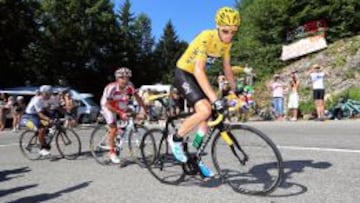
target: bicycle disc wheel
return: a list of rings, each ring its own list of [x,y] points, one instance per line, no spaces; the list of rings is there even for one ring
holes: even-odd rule
[[[109,152],[110,148],[108,142],[109,138],[107,125],[103,124],[99,124],[93,131],[90,137],[90,151],[92,155],[97,162],[102,165],[107,165],[111,163],[109,155]]]
[[[81,142],[79,137],[77,133],[72,129],[67,129],[63,128],[63,129],[59,131],[56,137],[56,145],[61,156],[65,158],[65,159],[72,160],[76,159],[81,153]]]
[[[135,162],[141,167],[144,167],[145,165],[142,158],[140,146],[142,139],[143,135],[146,133],[147,129],[145,126],[139,124],[135,124],[135,131],[131,131],[128,137],[128,146],[130,155]]]
[[[41,149],[41,145],[38,139],[37,132],[30,130],[25,130],[20,136],[19,143],[21,151],[24,156],[30,160],[36,160],[40,159],[41,155],[40,156],[39,152]]]
[[[232,124],[227,132],[234,143],[234,152],[231,148],[221,137],[220,133],[217,134],[212,144],[212,158],[216,169],[225,182],[227,182],[233,189],[235,191],[240,193],[258,195],[264,195],[269,193],[276,189],[280,182],[283,172],[281,155],[275,144],[262,132],[250,126],[238,124]],[[246,162],[240,163],[239,159],[240,159]],[[234,155],[237,154],[239,158]]]
[[[144,136],[141,145],[142,156],[145,164],[147,168],[154,177],[163,183],[175,185],[180,183],[184,180],[185,176],[183,169],[183,164],[177,161],[174,156],[170,151],[166,140],[166,136],[164,136],[164,132],[160,129],[152,129],[147,131]]]

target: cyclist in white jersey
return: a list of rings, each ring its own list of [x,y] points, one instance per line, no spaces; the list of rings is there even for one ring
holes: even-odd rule
[[[39,153],[43,156],[46,156],[50,154],[50,146],[45,144],[45,136],[46,130],[49,125],[53,120],[48,116],[47,110],[48,106],[48,101],[52,93],[52,87],[49,85],[44,85],[39,88],[40,94],[33,97],[27,106],[25,110],[25,114],[23,116],[21,120],[21,125],[29,127],[35,129],[33,130],[38,130],[39,140],[41,145],[41,149]]]
[[[128,80],[131,78],[132,74],[131,70],[125,67],[122,67],[116,70],[115,75],[116,81],[108,84],[105,88],[102,96],[101,101],[102,113],[109,127],[109,134],[110,158],[113,163],[120,163],[120,159],[118,157],[115,152],[115,145],[114,141],[116,134],[117,129],[116,122],[116,115],[119,115],[122,120],[127,120],[127,113],[129,100],[133,96],[143,109],[147,112],[147,110],[142,100],[135,90],[134,85]]]

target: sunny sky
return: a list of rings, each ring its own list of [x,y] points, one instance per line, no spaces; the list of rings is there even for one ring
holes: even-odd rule
[[[205,29],[211,29],[215,28],[214,16],[218,8],[225,6],[229,6],[234,7],[236,0],[130,0],[131,4],[130,11],[136,15],[143,13],[148,15],[152,22],[152,32],[157,41],[161,35],[166,24],[170,19],[180,40],[184,40],[189,42],[201,31]],[[114,0],[116,12],[124,2],[124,0]]]

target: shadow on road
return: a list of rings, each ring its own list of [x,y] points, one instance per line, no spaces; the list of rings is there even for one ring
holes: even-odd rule
[[[6,170],[0,171],[0,182],[7,181],[16,178],[22,177],[24,176],[23,173],[26,173],[31,171],[32,170],[28,167],[22,167],[20,168],[13,169],[9,170]],[[35,187],[38,185],[36,184],[30,184],[32,185],[27,185],[19,187],[12,188],[10,189],[0,190],[0,197],[6,196],[6,195],[25,190],[29,188]]]
[[[279,193],[275,191],[274,194],[271,194],[268,196],[273,197],[285,197],[299,195],[304,193],[308,190],[306,186],[306,185],[294,182],[292,182],[292,180],[294,176],[304,172],[304,169],[309,168],[323,169],[327,169],[331,167],[332,165],[331,163],[327,162],[319,161],[317,162],[313,160],[293,160],[291,161],[284,161],[283,164],[284,174],[282,179],[282,183],[280,185],[278,190],[282,190]]]
[[[32,185],[27,185],[13,188],[4,190],[0,190],[0,197],[6,196],[6,195],[15,193],[16,192],[20,192],[20,191],[28,189],[34,187],[38,186],[38,184],[30,184]]]
[[[286,197],[299,195],[304,193],[308,190],[305,184],[293,182],[292,179],[297,175],[304,172],[306,168],[328,169],[333,165],[328,162],[317,161],[311,160],[294,160],[292,161],[283,161],[283,167],[284,171],[281,182],[277,189],[272,193],[265,196],[270,197]],[[275,168],[275,163],[267,163],[254,166],[246,173],[241,173],[234,171],[222,171],[226,173],[231,174],[231,176],[228,175],[232,182],[240,188],[244,188],[251,187],[255,185],[266,187],[268,186],[267,184],[273,182],[271,172]],[[198,175],[194,176],[189,176],[179,185],[184,186],[192,186],[196,185],[202,187],[213,188],[221,186],[225,182],[218,176],[208,181],[205,181]]]
[[[25,172],[29,172],[32,170],[28,167],[22,167],[20,168],[13,169],[9,170],[6,170],[0,171],[0,182],[8,180],[15,178],[21,177],[24,175],[19,175],[17,174],[27,173]],[[13,175],[18,175],[14,177],[8,177]]]
[[[61,196],[62,194],[67,193],[73,192],[73,191],[81,189],[88,186],[92,181],[88,181],[65,189],[57,192],[51,193],[44,193],[26,197],[21,198],[14,201],[8,202],[11,203],[20,203],[37,202],[45,202],[51,199],[57,198]]]

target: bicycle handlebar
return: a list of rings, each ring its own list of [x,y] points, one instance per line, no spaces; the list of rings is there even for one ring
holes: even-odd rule
[[[149,98],[149,101],[153,101],[161,98],[168,97],[171,95],[168,93],[164,93],[166,94],[158,94],[149,96],[148,100]]]
[[[215,120],[209,121],[208,120],[207,124],[209,127],[213,127],[217,125],[223,121],[226,115],[225,115],[221,113],[219,113],[219,114]],[[241,105],[241,103],[240,105],[238,101],[237,105],[236,105],[233,107],[228,107],[228,111],[231,112],[233,112],[239,109],[240,109]],[[238,98],[239,100],[241,99],[239,98]]]

